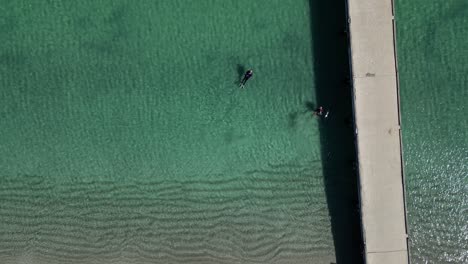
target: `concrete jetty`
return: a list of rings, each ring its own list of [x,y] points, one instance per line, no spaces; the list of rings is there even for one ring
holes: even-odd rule
[[[398,264],[409,263],[408,252],[406,214],[402,157],[400,121],[398,75],[396,59],[394,12],[392,0],[347,0],[347,4],[350,44],[350,53],[353,89],[353,104],[355,119],[355,134],[357,154],[359,165],[359,180],[362,229],[364,242],[365,263],[392,264]]]

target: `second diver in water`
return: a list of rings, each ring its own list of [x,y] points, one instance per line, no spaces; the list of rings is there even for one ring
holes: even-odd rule
[[[323,118],[327,118],[329,113],[329,111],[324,109],[324,107],[320,106],[312,112],[312,115],[315,116]]]
[[[242,81],[241,79],[240,88],[244,88],[245,85],[249,78],[250,79],[253,75],[253,71],[254,70],[250,69],[244,74]]]

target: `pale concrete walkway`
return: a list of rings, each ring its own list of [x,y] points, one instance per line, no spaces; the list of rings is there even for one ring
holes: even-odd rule
[[[361,213],[366,263],[387,264],[399,264],[408,263],[406,220],[402,163],[399,105],[399,100],[394,39],[393,4],[391,0],[348,0],[348,13],[349,31],[351,44],[350,51],[352,64],[357,153],[359,166]]]

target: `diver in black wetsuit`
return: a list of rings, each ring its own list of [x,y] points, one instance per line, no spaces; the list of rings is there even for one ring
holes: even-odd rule
[[[242,80],[241,81],[240,87],[243,88],[249,78],[250,79],[253,75],[253,70],[251,69],[249,69],[244,75]]]

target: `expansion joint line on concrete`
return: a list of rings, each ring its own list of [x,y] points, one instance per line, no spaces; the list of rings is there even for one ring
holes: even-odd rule
[[[388,77],[395,77],[395,74],[392,73],[388,74],[380,74],[376,75],[378,74],[368,73],[372,75],[357,76],[353,76],[354,79],[371,78]]]
[[[405,252],[408,250],[404,249],[399,249],[401,250],[396,250],[380,251],[374,251],[366,252],[369,254],[373,254],[386,253],[401,252]]]

